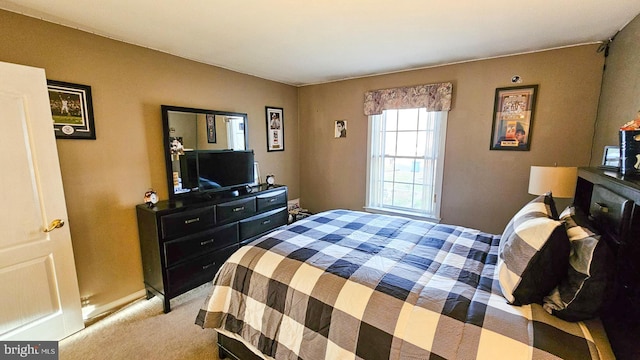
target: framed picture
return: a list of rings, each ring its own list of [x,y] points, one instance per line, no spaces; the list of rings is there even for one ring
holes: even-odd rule
[[[215,119],[215,115],[213,114],[206,114],[206,119],[207,139],[208,143],[216,143],[216,132]]]
[[[529,151],[530,147],[532,123],[534,115],[538,85],[529,85],[527,86],[522,86],[503,88],[497,88],[495,94],[494,108],[490,149],[495,150]]]
[[[91,90],[90,86],[51,80],[47,80],[47,84],[53,121],[55,136],[60,139],[96,139],[92,102]]]
[[[183,143],[183,138],[181,137],[169,137],[169,146],[171,154],[172,155],[185,155]]]
[[[620,166],[620,146],[605,146],[603,156],[601,168],[611,170],[618,170]]]
[[[282,108],[272,107],[267,106],[266,109],[267,142],[267,151],[284,151],[284,121],[283,110]]]
[[[335,132],[334,137],[337,138],[346,138],[347,136],[347,121],[345,120],[338,120],[336,121],[335,122]]]

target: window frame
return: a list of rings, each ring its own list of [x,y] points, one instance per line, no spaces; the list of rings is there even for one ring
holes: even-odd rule
[[[367,160],[366,202],[364,209],[369,212],[403,216],[423,220],[438,222],[441,220],[442,188],[443,188],[444,168],[448,111],[429,111],[425,109],[427,113],[438,113],[438,122],[436,132],[433,139],[438,143],[434,148],[435,154],[425,154],[425,157],[432,156],[435,162],[433,181],[433,193],[427,196],[434,197],[433,212],[429,213],[418,211],[411,211],[404,208],[383,205],[381,200],[379,204],[372,204],[373,198],[372,185],[372,163],[374,156],[372,153],[374,131],[377,132],[376,136],[380,136],[380,132],[384,132],[385,128],[382,125],[379,130],[375,131],[374,121],[378,121],[385,122],[385,114],[375,115],[368,116]],[[384,111],[390,111],[405,110],[407,109],[390,109]],[[385,158],[384,151],[382,151],[382,158]],[[384,149],[384,143],[379,146]],[[425,108],[414,108],[417,109],[423,109]],[[416,128],[416,132],[420,131]]]

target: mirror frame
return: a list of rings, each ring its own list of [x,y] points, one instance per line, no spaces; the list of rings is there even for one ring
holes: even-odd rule
[[[162,118],[163,124],[163,150],[165,157],[165,168],[168,194],[171,201],[177,199],[195,194],[192,192],[188,192],[177,194],[175,193],[173,185],[173,175],[171,159],[171,154],[169,146],[170,131],[169,122],[169,112],[173,111],[176,112],[192,113],[197,114],[206,114],[242,117],[244,122],[244,132],[245,150],[249,149],[248,138],[248,117],[246,113],[242,113],[216,110],[205,109],[184,107],[169,105],[161,105]],[[196,147],[195,152],[199,151]]]

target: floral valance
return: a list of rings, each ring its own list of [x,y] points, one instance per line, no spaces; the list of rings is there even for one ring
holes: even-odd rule
[[[428,111],[447,111],[451,109],[452,87],[452,83],[440,83],[436,84],[419,85],[411,87],[406,87],[369,91],[365,93],[364,106],[364,114],[368,116],[382,114],[383,110],[390,109],[401,109],[422,107],[426,107]]]

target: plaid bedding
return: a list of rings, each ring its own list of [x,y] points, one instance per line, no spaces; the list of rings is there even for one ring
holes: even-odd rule
[[[568,323],[548,314],[537,304],[517,307],[508,304],[501,293],[495,272],[499,237],[468,228],[417,221],[404,218],[343,210],[333,210],[309,217],[263,237],[239,249],[221,268],[215,278],[213,289],[196,319],[197,325],[218,329],[225,334],[234,335],[270,358],[286,359],[599,359],[611,349],[598,349],[586,322]]]

